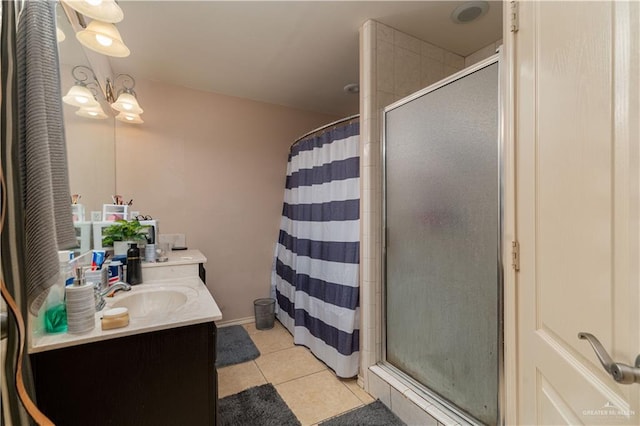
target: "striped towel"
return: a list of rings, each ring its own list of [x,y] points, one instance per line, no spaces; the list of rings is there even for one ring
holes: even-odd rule
[[[24,210],[24,228],[15,231],[24,233],[25,264],[27,299],[30,312],[36,315],[50,288],[58,280],[59,270],[57,250],[76,246],[75,231],[72,222],[65,137],[62,110],[55,19],[55,2],[40,0],[26,2],[19,18],[16,39],[16,51],[18,98],[18,163]]]

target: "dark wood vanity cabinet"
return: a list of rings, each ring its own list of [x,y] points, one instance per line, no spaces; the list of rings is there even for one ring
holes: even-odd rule
[[[217,418],[217,374],[215,369],[216,339],[216,325],[210,322],[106,340],[32,354],[31,359],[36,390],[37,406],[58,426],[86,425],[155,425],[215,425]]]

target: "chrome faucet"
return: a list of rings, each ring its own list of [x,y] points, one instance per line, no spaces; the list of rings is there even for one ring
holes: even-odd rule
[[[131,285],[124,282],[118,282],[104,289],[97,287],[95,288],[96,312],[102,310],[106,304],[104,297],[112,297],[118,291],[131,291]]]
[[[113,297],[113,296],[116,292],[121,290],[124,291],[130,291],[132,287],[131,286],[130,284],[120,281],[121,282],[117,282],[101,292],[102,297]]]

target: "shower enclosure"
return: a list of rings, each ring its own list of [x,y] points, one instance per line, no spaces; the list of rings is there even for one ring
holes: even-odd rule
[[[386,108],[384,119],[384,200],[385,300],[384,357],[386,365],[417,390],[440,402],[471,422],[500,424],[499,411],[502,346],[501,301],[502,267],[500,253],[501,225],[501,195],[498,69],[498,60],[496,56]]]

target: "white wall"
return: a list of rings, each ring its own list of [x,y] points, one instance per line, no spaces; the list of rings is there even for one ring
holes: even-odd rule
[[[277,239],[283,200],[288,149],[296,138],[317,127],[335,120],[334,116],[307,112],[270,104],[184,88],[137,78],[136,89],[141,106],[145,111],[142,117],[145,123],[139,126],[116,122],[116,190],[126,199],[134,199],[133,209],[159,220],[160,233],[185,233],[188,247],[200,249],[207,258],[207,285],[222,310],[224,322],[253,316],[253,299],[269,296],[274,245]]]

